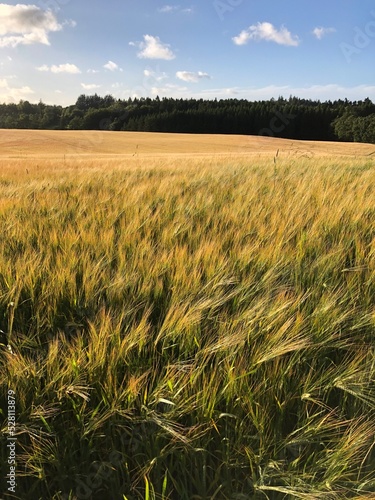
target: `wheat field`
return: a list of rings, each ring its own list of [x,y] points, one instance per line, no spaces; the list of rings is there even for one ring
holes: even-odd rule
[[[2,131],[0,138],[0,329],[4,331],[0,362],[0,389],[3,402],[8,390],[14,391],[16,402],[17,458],[17,488],[11,499],[177,500],[324,499],[375,498],[375,204],[374,145],[296,142],[263,137],[207,136],[135,133]],[[5,436],[1,446],[2,479],[7,475]],[[2,404],[1,416],[2,436],[7,435],[7,412]]]
[[[73,131],[23,130],[2,130],[0,136],[0,159],[13,159],[42,158],[68,159],[93,157],[97,159],[101,157],[108,158],[113,156],[118,159],[119,155],[127,158],[135,156],[139,158],[144,157],[186,156],[190,157],[205,156],[226,156],[230,155],[241,156],[253,155],[258,156],[273,154],[279,149],[286,156],[298,157],[327,156],[365,157],[375,155],[374,145],[369,144],[305,141],[299,141],[260,136],[217,135],[205,134],[199,135],[185,134],[135,132]]]

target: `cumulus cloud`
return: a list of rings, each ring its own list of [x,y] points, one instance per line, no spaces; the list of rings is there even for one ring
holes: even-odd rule
[[[111,71],[115,71],[117,70],[122,71],[122,70],[118,65],[118,64],[112,61],[108,61],[103,67]]]
[[[0,79],[0,102],[9,103],[16,103],[21,100],[25,100],[35,93],[31,88],[27,86],[19,87],[12,87],[6,79]]]
[[[136,43],[134,42],[130,42],[130,45],[137,46],[142,50],[136,55],[140,58],[152,59],[156,59],[171,60],[175,58],[175,54],[173,52],[170,48],[170,45],[162,43],[159,37],[146,34],[144,37],[144,41]]]
[[[63,27],[58,22],[53,12],[49,10],[45,11],[35,5],[28,5],[22,4],[12,5],[0,3],[0,47],[15,47],[19,45],[28,45],[40,43],[41,44],[50,45],[48,36],[50,32],[60,31]]]
[[[64,64],[56,65],[51,66],[51,72],[54,73],[63,73],[78,74],[82,72],[80,70],[76,65],[67,63],[68,64]]]
[[[75,65],[73,64],[68,63],[64,64],[56,65],[49,66],[45,65],[35,68],[39,71],[45,72],[60,73],[78,74],[81,73],[80,69]]]
[[[203,79],[210,79],[210,75],[206,73],[200,71],[196,72],[183,71],[179,71],[176,73],[176,77],[181,80],[188,82],[192,82],[195,83]]]
[[[336,29],[334,28],[329,27],[329,28],[320,27],[316,27],[312,32],[316,38],[320,40],[321,39],[325,36],[332,33],[336,32]]]
[[[298,46],[300,42],[297,36],[293,35],[283,26],[279,30],[274,27],[272,23],[266,22],[260,23],[260,22],[255,25],[251,25],[248,29],[241,31],[240,34],[232,38],[233,42],[237,45],[244,45],[251,41],[271,41],[281,45],[292,46]]]

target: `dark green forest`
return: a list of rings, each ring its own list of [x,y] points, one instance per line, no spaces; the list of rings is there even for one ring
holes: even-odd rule
[[[293,139],[316,140],[333,140],[375,143],[375,104],[368,98],[362,101],[341,100],[321,102],[293,97],[251,102],[243,99],[206,100],[201,99],[149,98],[131,98],[124,100],[116,99],[110,95],[102,97],[96,94],[90,96],[80,95],[75,104],[67,107],[22,101],[17,104],[0,104],[0,128],[75,130],[145,131],[154,132],[197,133],[258,135]]]

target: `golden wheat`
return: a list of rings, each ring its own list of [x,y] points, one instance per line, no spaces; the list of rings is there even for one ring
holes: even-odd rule
[[[275,142],[258,137],[258,153],[221,154],[230,146],[244,148],[244,138],[205,138],[134,134],[104,134],[94,156],[68,155],[66,143],[79,150],[83,135],[31,132],[21,158],[14,158],[19,138],[27,132],[13,132],[13,143],[0,158],[0,196],[0,320],[13,354],[4,348],[0,365],[2,394],[10,387],[17,396],[19,498],[165,498],[273,498],[351,498],[370,495],[375,491],[374,416],[375,239],[374,166],[370,146],[308,144],[314,155],[300,156],[305,144],[283,143],[274,165]],[[146,154],[109,156],[126,143],[129,150],[143,139]],[[46,157],[35,158],[47,140]],[[161,158],[147,157],[154,150]],[[341,157],[331,155],[341,147]],[[193,147],[191,159],[184,154]]]

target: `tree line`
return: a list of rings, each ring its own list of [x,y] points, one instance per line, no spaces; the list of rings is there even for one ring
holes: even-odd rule
[[[273,99],[253,102],[243,99],[226,99],[216,100],[161,98],[142,98],[116,99],[110,95],[103,96],[95,95],[80,95],[74,105],[65,107],[41,103],[33,104],[27,101],[0,105],[0,128],[75,130],[145,131],[156,132],[262,135],[293,139],[316,140],[336,140],[375,143],[375,104],[369,99],[357,101],[342,100],[328,101],[311,100],[294,97]]]

